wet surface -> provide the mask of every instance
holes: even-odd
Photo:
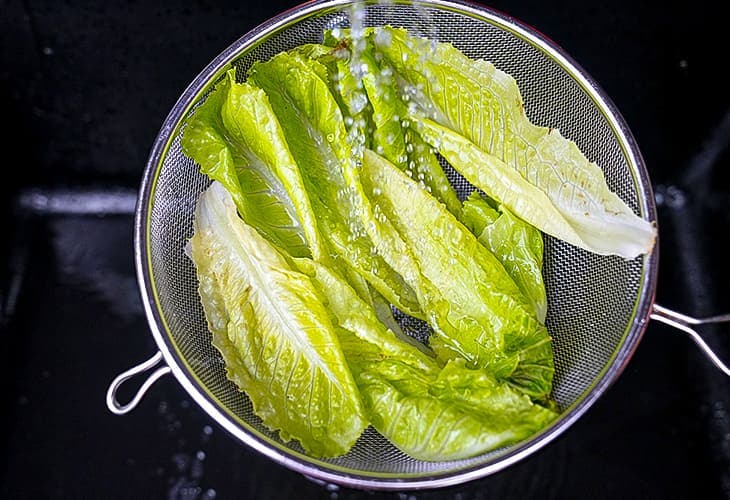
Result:
[[[4,241],[0,274],[0,316],[5,356],[0,379],[5,402],[1,420],[0,496],[10,498],[160,498],[183,499],[242,498],[392,499],[575,498],[730,498],[730,382],[702,356],[687,337],[653,321],[627,368],[616,384],[570,429],[545,448],[498,474],[466,484],[432,491],[372,493],[316,483],[265,458],[238,442],[196,405],[170,374],[156,383],[134,411],[122,418],[108,412],[103,398],[113,377],[156,353],[137,289],[132,246],[133,202],[149,148],[167,112],[189,80],[218,52],[265,18],[291,5],[274,2],[261,7],[203,2],[158,3],[80,2],[73,5],[39,1],[8,1],[0,24],[0,87],[9,97],[8,166],[19,175],[2,183]],[[547,8],[539,2],[495,2],[496,7],[534,26],[558,42],[602,85],[621,111],[641,147],[657,195],[661,248],[657,303],[697,317],[730,312],[730,270],[725,243],[730,221],[730,98],[719,82],[715,66],[722,50],[720,16],[709,4],[680,12],[663,4],[563,2]],[[730,326],[703,326],[706,342],[730,359]],[[118,398],[128,401],[136,387],[124,386]]]

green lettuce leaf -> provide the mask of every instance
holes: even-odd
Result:
[[[357,295],[337,273],[308,259],[297,259],[297,265],[308,274],[326,299],[344,353],[362,395],[368,417],[375,428],[398,448],[416,459],[434,461],[463,459],[513,443],[530,436],[551,422],[558,414],[531,402],[530,398],[499,382],[485,371],[466,368],[463,360],[451,361],[443,367],[431,352],[409,338],[395,334],[378,321],[373,310],[359,299]]]
[[[349,132],[349,139],[352,145],[362,148],[369,147],[374,126],[372,122],[372,106],[368,99],[359,73],[355,72],[350,60],[344,58],[342,49],[331,49],[332,53],[318,59],[329,68],[329,83],[332,93],[339,105],[346,126]]]
[[[293,55],[295,54],[300,55],[308,59],[321,60],[331,55],[332,48],[323,44],[313,43],[298,45],[288,52]],[[322,73],[321,77],[327,78],[329,77]],[[322,68],[326,70],[328,68]]]
[[[359,347],[349,351],[348,364],[353,359],[361,357],[368,359],[392,357],[420,369],[428,370],[438,369],[439,364],[431,350],[411,337],[389,328],[380,321],[374,308],[362,300],[347,281],[332,268],[307,258],[295,259],[295,264],[300,271],[308,275],[312,279],[327,305],[327,310],[333,315],[333,324],[341,328],[349,331],[359,339]]]
[[[575,143],[562,136],[558,130],[534,125],[527,118],[516,81],[487,61],[471,59],[451,45],[408,35],[405,30],[386,27],[377,29],[369,35],[378,52],[394,69],[401,81],[402,93],[415,104],[424,126],[419,131],[467,180],[507,207],[519,217],[545,232],[579,247],[601,254],[614,254],[629,258],[651,251],[657,231],[651,223],[639,217],[607,186],[602,170],[584,156]],[[531,203],[522,201],[527,189],[498,190],[490,183],[480,183],[484,176],[481,170],[494,170],[504,177],[510,169],[542,195]],[[515,187],[514,176],[509,176],[511,184]]]
[[[340,259],[342,263],[361,275],[379,292],[400,309],[414,316],[420,315],[418,302],[414,292],[399,274],[395,273],[375,250],[357,215],[358,201],[348,187],[343,172],[354,169],[358,160],[356,152],[348,141],[348,135],[341,112],[325,81],[321,80],[322,64],[295,53],[280,53],[268,61],[254,64],[249,74],[249,80],[265,90],[282,126],[287,142],[300,170],[323,236],[327,238],[328,246]]]
[[[440,203],[416,182],[376,153],[366,149],[363,160],[361,182],[367,197],[380,215],[366,222],[380,254],[397,270],[402,273],[417,292],[428,321],[435,330],[428,343],[442,360],[463,358],[467,360],[470,367],[487,368],[499,378],[508,381],[538,401],[547,401],[552,386],[553,364],[551,341],[546,328],[538,319],[534,309],[496,257]],[[399,239],[374,231],[378,219],[388,219],[405,245],[401,248]]]
[[[386,359],[366,366],[359,374],[357,380],[373,425],[401,450],[415,458],[432,461],[457,460],[484,453],[529,437],[552,422],[558,416],[554,411],[533,403],[529,397],[498,381],[485,371],[465,368],[460,360],[449,361],[444,369],[435,373],[427,373],[391,359]]]
[[[194,234],[189,243],[189,253],[196,266],[199,283],[199,292],[215,346],[223,356],[229,378],[249,396],[256,413],[268,428],[278,431],[283,440],[297,439],[308,453],[317,456],[332,457],[347,453],[367,425],[359,393],[346,362],[328,312],[308,276],[292,268],[284,256],[252,227],[239,218],[232,197],[222,184],[215,182],[201,196],[195,213]]]
[[[263,91],[246,83],[236,83],[234,70],[230,70],[203,102],[186,121],[181,143],[184,153],[198,163],[203,173],[212,179],[221,182],[231,194],[242,217],[271,241],[295,256],[321,255],[324,251],[317,226],[295,162],[290,153],[277,119]]]
[[[247,83],[235,83],[235,70],[229,70],[226,76],[187,122],[186,130],[182,140],[184,151],[201,165],[201,170],[212,179],[220,181],[232,195],[243,218],[271,241],[294,257],[308,255],[325,262],[331,262],[332,256],[325,238],[321,236],[316,218],[297,165],[291,154],[282,130],[263,90]],[[364,280],[350,272],[351,281],[363,298],[372,294]],[[297,47],[297,52],[320,54],[322,46],[313,44]],[[301,237],[307,241],[308,248],[300,246]],[[300,239],[288,244],[295,236]],[[301,231],[297,225],[302,220]]]
[[[350,30],[337,29],[325,31],[325,43],[337,48],[336,53],[341,75],[338,79],[343,82],[353,78],[358,83],[357,95],[360,99],[364,98],[371,104],[368,123],[372,130],[367,136],[371,141],[363,141],[363,146],[374,150],[414,178],[425,184],[433,195],[448,207],[451,212],[457,214],[461,208],[461,203],[456,194],[431,147],[422,139],[417,131],[410,126],[408,106],[401,99],[398,93],[395,77],[389,67],[381,67],[377,61],[371,44],[352,42]]]
[[[420,119],[422,133],[426,140],[438,146],[440,153],[471,183],[499,202],[524,221],[551,235],[584,249],[600,254],[616,254],[626,257],[633,257],[648,250],[635,242],[647,240],[643,225],[626,225],[619,221],[624,216],[606,213],[600,216],[601,222],[596,222],[596,218],[588,210],[582,214],[583,221],[579,220],[580,216],[574,214],[569,217],[550,198],[547,193],[528,181],[517,172],[495,156],[486,153],[463,136],[428,119]],[[617,224],[609,223],[612,218]]]
[[[547,310],[547,299],[545,286],[542,274],[543,250],[542,234],[536,228],[516,217],[503,206],[494,207],[477,191],[473,191],[463,205],[461,220],[477,237],[479,241],[497,257],[525,296],[532,302],[539,320],[544,323]]]

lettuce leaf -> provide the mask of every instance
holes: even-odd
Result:
[[[431,352],[409,338],[397,335],[378,321],[373,310],[361,301],[345,280],[327,267],[307,259],[297,259],[297,265],[308,274],[326,299],[344,353],[362,395],[367,415],[376,429],[402,451],[419,460],[457,460],[480,454],[525,438],[544,427],[558,415],[554,411],[532,403],[529,397],[521,394],[484,371],[467,368],[462,360],[450,361],[443,367]]]
[[[320,63],[295,53],[280,53],[267,61],[253,64],[248,79],[266,92],[283,128],[287,142],[300,170],[322,233],[328,242],[328,247],[348,266],[362,276],[379,292],[400,309],[414,316],[420,315],[418,302],[414,292],[400,276],[374,250],[371,242],[357,215],[358,201],[348,187],[342,171],[354,169],[358,159],[351,145],[341,112],[325,81],[321,79],[323,67]]]
[[[324,251],[318,229],[296,165],[290,154],[277,119],[263,90],[245,83],[236,83],[234,70],[230,70],[203,102],[187,120],[181,142],[183,152],[198,163],[202,172],[210,178],[221,182],[231,194],[242,217],[262,234],[294,256],[321,255]]]
[[[280,125],[263,90],[247,83],[235,83],[235,70],[231,69],[188,121],[182,141],[184,152],[200,164],[202,171],[212,179],[221,181],[232,195],[244,220],[258,229],[261,234],[294,257],[309,255],[316,259],[329,263],[332,258],[326,239],[322,237],[298,167],[292,156]],[[350,273],[353,284],[364,298],[372,294],[363,278]],[[298,52],[319,54],[318,44],[297,47]],[[306,241],[307,245],[303,249],[299,239],[289,243],[295,236]],[[303,221],[300,231],[299,221]]]
[[[546,426],[557,417],[557,412],[533,403],[529,397],[498,381],[486,371],[465,368],[462,360],[451,360],[441,371],[427,373],[391,359],[387,359],[365,366],[358,376],[357,380],[373,425],[402,451],[418,459],[432,461],[457,460],[480,454],[527,438]]]
[[[410,125],[408,106],[399,96],[394,75],[389,67],[382,67],[377,61],[371,44],[352,42],[350,30],[326,30],[324,37],[326,44],[336,47],[334,54],[338,57],[339,81],[345,82],[356,77],[358,91],[357,95],[365,98],[370,104],[369,123],[373,131],[366,136],[370,141],[363,141],[364,147],[372,149],[425,185],[435,197],[445,204],[452,213],[457,214],[461,208],[461,203],[456,194],[432,149]]]
[[[309,454],[331,458],[347,452],[368,424],[359,393],[346,362],[329,315],[309,277],[292,268],[283,255],[254,229],[239,218],[231,196],[222,184],[215,182],[201,196],[196,210],[193,236],[189,242],[189,254],[196,265],[200,294],[214,345],[222,354],[229,378],[249,396],[256,413],[267,427],[279,433],[284,442],[295,438]]]
[[[375,221],[365,221],[379,251],[395,269],[403,273],[417,292],[424,312],[434,331],[428,343],[442,360],[465,358],[470,367],[486,368],[500,379],[508,381],[538,401],[548,401],[554,368],[550,338],[546,328],[538,319],[532,305],[519,289],[497,258],[439,202],[417,183],[385,159],[367,149],[363,159],[361,180],[363,189],[371,203],[381,213],[378,218],[387,220],[397,231],[411,257],[398,246],[398,238],[385,238],[373,231]]]
[[[463,136],[428,119],[420,119],[419,123],[425,139],[438,147],[440,153],[471,183],[508,208],[512,213],[546,233],[579,247],[603,255],[619,255],[629,259],[649,250],[653,244],[654,230],[648,222],[636,218],[640,223],[627,222],[626,217],[618,213],[602,213],[587,211],[580,214],[567,212],[553,202],[549,194],[528,181],[517,172],[495,156],[486,153]]]
[[[515,80],[486,61],[471,59],[451,45],[408,35],[405,30],[385,27],[376,29],[369,35],[378,52],[394,69],[401,81],[402,94],[413,102],[418,111],[422,134],[467,180],[507,207],[519,217],[545,232],[579,247],[600,254],[614,254],[629,258],[651,251],[657,231],[651,223],[639,217],[607,186],[602,170],[584,156],[575,143],[562,136],[558,130],[532,124],[525,114],[520,92]],[[510,170],[542,196],[528,204],[523,200],[528,190],[516,183],[514,174],[509,176],[512,189],[496,189],[492,183],[483,183],[483,170],[494,170],[496,175],[507,177]]]
[[[355,70],[351,61],[345,58],[341,49],[332,48],[330,54],[317,59],[328,67],[328,82],[333,96],[336,100],[342,113],[345,125],[349,132],[348,139],[353,147],[363,148],[369,147],[374,126],[372,122],[372,107],[365,92],[361,77]]]
[[[544,323],[547,310],[547,299],[545,286],[542,274],[543,250],[542,234],[536,228],[516,217],[503,206],[493,208],[491,203],[477,191],[473,191],[463,205],[461,220],[477,237],[479,241],[497,257],[525,296],[532,302],[539,320]]]
[[[311,259],[299,258],[294,261],[297,268],[312,279],[333,318],[333,322],[337,327],[352,332],[360,341],[360,348],[350,352],[348,362],[357,357],[372,358],[394,357],[419,369],[429,370],[438,369],[439,364],[432,351],[411,337],[390,329],[380,321],[374,308],[362,300],[346,280],[337,271]]]

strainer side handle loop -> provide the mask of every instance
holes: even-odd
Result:
[[[720,369],[725,375],[730,376],[730,367],[718,357],[715,353],[706,343],[699,334],[692,326],[706,324],[715,323],[730,322],[730,314],[721,315],[704,318],[696,318],[673,311],[654,303],[652,312],[650,316],[651,318],[676,328],[688,334],[690,337],[716,367]]]
[[[130,402],[123,404],[119,403],[116,397],[116,392],[123,383],[130,378],[136,375],[147,371],[159,364],[162,360],[162,354],[159,350],[155,355],[148,360],[127,370],[116,377],[111,383],[107,391],[106,398],[106,403],[109,410],[113,413],[119,415],[123,415],[129,412],[136,407],[149,388],[161,377],[171,372],[170,366],[165,365],[160,367],[150,374],[137,391],[135,395]]]

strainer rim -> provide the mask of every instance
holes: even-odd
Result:
[[[134,235],[134,250],[138,284],[153,338],[176,379],[197,404],[220,425],[241,441],[279,464],[312,478],[355,488],[386,490],[406,490],[443,487],[474,480],[497,472],[523,459],[550,443],[582,416],[616,380],[626,367],[641,339],[648,323],[654,301],[658,263],[658,240],[652,253],[643,257],[640,291],[630,320],[618,349],[583,397],[567,408],[554,423],[524,442],[511,448],[490,464],[475,464],[441,473],[403,474],[399,476],[362,471],[358,474],[337,472],[338,466],[306,457],[272,441],[228,411],[201,383],[172,339],[172,335],[163,314],[153,278],[149,235],[153,196],[164,159],[187,113],[215,80],[227,70],[240,53],[281,29],[313,14],[322,14],[357,2],[349,0],[314,0],[295,6],[273,17],[246,33],[213,59],[185,89],[166,118],[153,144],[142,179],[135,212]],[[458,12],[493,24],[522,38],[555,60],[588,94],[609,122],[625,155],[637,190],[641,215],[656,224],[656,209],[646,167],[632,134],[613,102],[591,77],[556,43],[534,28],[494,8],[462,0],[423,0],[420,5]],[[400,4],[410,4],[409,0],[394,0]]]

